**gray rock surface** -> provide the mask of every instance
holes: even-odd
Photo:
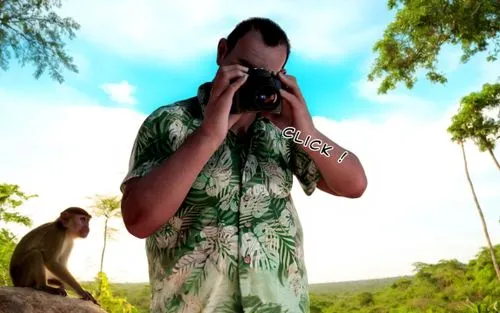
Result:
[[[0,313],[86,313],[107,313],[103,309],[91,302],[71,297],[66,297],[54,295],[28,288],[10,287],[0,287]]]

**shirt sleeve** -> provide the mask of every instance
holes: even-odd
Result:
[[[161,113],[167,113],[162,107],[148,116],[142,124],[135,139],[129,161],[129,166],[128,171],[120,186],[120,191],[123,193],[127,182],[133,178],[142,177],[146,175],[167,158],[172,152],[172,146],[169,141],[168,122],[167,116]]]
[[[321,174],[319,170],[314,162],[304,150],[295,143],[291,142],[291,163],[292,171],[299,181],[301,186],[305,193],[309,196],[315,191],[317,184],[321,178]]]

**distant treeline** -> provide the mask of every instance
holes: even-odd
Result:
[[[347,313],[351,312],[362,313],[493,313],[500,312],[500,285],[497,279],[488,249],[484,247],[475,258],[465,264],[455,260],[443,260],[435,264],[415,263],[415,276],[410,276],[336,283],[314,284],[310,285],[311,297],[311,313]],[[150,286],[146,283],[138,283],[130,284],[109,284],[114,295],[124,298],[141,313],[149,313],[150,293]],[[495,245],[496,258],[500,259],[500,245]]]

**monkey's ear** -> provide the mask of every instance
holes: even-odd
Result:
[[[59,219],[58,219],[62,225],[66,228],[68,228],[70,226],[71,214],[67,212],[62,212],[60,215]]]

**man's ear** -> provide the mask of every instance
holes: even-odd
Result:
[[[224,38],[223,38],[219,40],[219,41],[217,49],[217,57],[216,61],[218,66],[221,66],[221,64],[224,58],[226,57],[228,48],[227,44],[227,40]]]

